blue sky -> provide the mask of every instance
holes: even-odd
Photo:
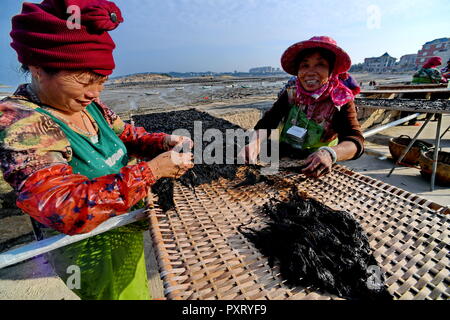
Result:
[[[336,39],[339,45],[349,53],[354,63],[362,62],[365,57],[379,56],[386,52],[397,58],[405,54],[416,53],[425,42],[442,37],[450,37],[450,0],[353,0],[347,1],[313,0],[122,0],[116,0],[126,21],[111,33],[117,45],[115,56],[117,66],[113,76],[138,72],[201,71],[247,71],[252,67],[269,65],[280,68],[280,56],[289,45],[316,35],[327,35]],[[14,85],[24,80],[17,71],[18,66],[16,54],[9,45],[10,19],[21,10],[21,0],[3,0],[0,15],[0,82]]]

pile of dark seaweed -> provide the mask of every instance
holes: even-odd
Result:
[[[240,129],[240,127],[222,119],[211,116],[207,113],[198,111],[194,109],[189,110],[177,111],[162,113],[156,113],[145,115],[141,115],[133,117],[136,126],[143,127],[149,132],[163,132],[171,134],[178,129],[185,129],[189,131],[192,140],[194,136],[194,122],[201,121],[202,129],[202,136],[207,129],[216,129],[222,132],[223,141],[227,141],[225,133],[227,129]],[[189,171],[179,179],[182,184],[189,187],[194,187],[205,183],[209,183],[220,178],[231,179],[235,178],[239,165],[236,165],[236,158],[237,154],[243,146],[236,138],[233,143],[235,159],[234,164],[226,164],[225,158],[226,154],[226,144],[223,145],[224,164],[196,164],[193,169]],[[161,179],[152,187],[152,191],[158,196],[158,204],[165,211],[169,210],[174,207],[173,196],[174,179]],[[212,142],[202,141],[202,151]],[[196,163],[199,163],[195,154]],[[227,146],[230,147],[230,142]]]
[[[275,262],[279,263],[281,275],[286,281],[288,285],[306,287],[315,290],[322,290],[346,299],[377,300],[391,300],[392,298],[386,288],[382,274],[372,274],[371,270],[377,270],[377,263],[373,256],[366,236],[357,221],[348,212],[332,210],[315,200],[304,197],[293,191],[287,203],[272,199],[263,208],[263,212],[270,220],[262,230],[255,230],[251,228],[241,227],[241,231],[269,260],[269,264],[273,267]],[[376,281],[374,285],[368,285],[372,279]]]
[[[380,288],[371,289],[366,285],[370,279],[369,267],[377,265],[370,248],[367,239],[358,223],[350,214],[340,211],[333,211],[313,199],[304,199],[294,192],[288,202],[282,202],[272,199],[262,210],[271,220],[264,229],[258,230],[241,228],[241,232],[247,236],[269,259],[269,263],[273,266],[276,260],[280,265],[281,273],[290,285],[307,287],[327,291],[345,298],[356,299],[392,299],[382,282]],[[211,127],[222,132],[223,141],[226,141],[225,134],[226,129],[239,129],[240,127],[222,119],[216,118],[206,113],[191,109],[186,110],[135,116],[134,121],[136,126],[144,127],[148,132],[164,132],[169,134],[178,129],[186,129],[194,137],[194,121],[202,121],[202,134]],[[235,160],[233,164],[198,164],[178,180],[185,186],[192,187],[211,182],[219,178],[235,179],[240,167]],[[174,206],[173,197],[174,179],[160,179],[151,189],[158,197],[158,204],[165,212]],[[259,174],[257,167],[245,166],[246,174],[244,181],[236,184],[236,188],[263,182],[271,184],[271,180]],[[244,145],[239,145],[240,141],[227,142],[233,144],[235,156]],[[286,155],[299,156],[297,152],[286,149]],[[212,142],[202,141],[202,150]],[[224,145],[223,155],[226,154]]]

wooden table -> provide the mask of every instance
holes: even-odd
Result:
[[[376,90],[399,90],[424,89],[432,89],[447,88],[447,84],[392,84],[390,85],[379,85],[375,86]]]
[[[419,89],[397,90],[365,90],[360,93],[361,98],[355,100],[357,106],[362,107],[401,111],[417,113],[426,113],[427,115],[425,123],[421,127],[401,156],[394,165],[388,176],[389,177],[411,148],[421,133],[433,117],[437,118],[438,122],[436,131],[435,146],[433,161],[433,167],[431,181],[431,191],[434,191],[438,158],[438,154],[441,140],[444,135],[450,128],[447,128],[441,136],[442,114],[450,114],[450,88],[440,88],[438,89]],[[439,99],[434,98],[439,97]]]

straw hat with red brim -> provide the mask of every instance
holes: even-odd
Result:
[[[335,40],[330,37],[324,36],[316,36],[306,41],[299,42],[289,47],[283,54],[281,58],[281,64],[283,69],[288,73],[296,76],[298,73],[298,66],[299,62],[297,59],[301,51],[312,48],[323,48],[328,50],[334,53],[336,57],[334,68],[332,74],[337,75],[346,72],[350,69],[351,65],[351,59],[349,55],[342,49],[338,46]]]

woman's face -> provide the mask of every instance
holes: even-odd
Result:
[[[53,75],[49,75],[39,68],[30,68],[34,76],[38,73],[37,82],[38,95],[42,102],[64,112],[71,113],[79,112],[88,106],[94,99],[99,97],[107,77],[98,78],[91,73],[86,71],[61,71]]]
[[[328,61],[321,56],[320,53],[316,52],[304,58],[300,61],[297,75],[301,85],[307,91],[314,91],[318,89],[328,82],[329,78],[329,70],[330,66]]]

